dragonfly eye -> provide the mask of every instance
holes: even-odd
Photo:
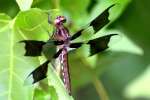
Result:
[[[63,16],[58,16],[57,18],[56,16],[55,23],[57,25],[59,25],[66,22],[66,18]]]
[[[64,18],[60,21],[63,23],[67,22],[66,21],[66,18]]]

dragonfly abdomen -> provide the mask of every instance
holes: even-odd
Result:
[[[71,85],[70,74],[68,60],[68,56],[67,51],[68,53],[67,48],[64,48],[62,51],[62,53],[60,55],[61,69],[61,77],[65,86],[66,89],[71,96]]]

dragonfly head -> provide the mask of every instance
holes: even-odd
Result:
[[[61,25],[66,22],[66,18],[63,16],[57,16],[54,22],[56,26],[57,25]]]

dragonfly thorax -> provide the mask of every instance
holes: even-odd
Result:
[[[67,47],[70,43],[70,35],[68,29],[62,24],[66,22],[66,18],[63,16],[57,16],[55,20],[54,21],[55,26],[56,28],[53,34],[53,39],[59,41],[64,41],[64,43],[60,46],[62,47],[63,46]]]

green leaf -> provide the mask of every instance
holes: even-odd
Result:
[[[125,96],[129,98],[133,98],[131,99],[135,98],[139,98],[141,97],[145,98],[143,97],[150,98],[150,87],[149,86],[150,80],[149,76],[150,78],[150,66],[148,66],[148,68],[140,75],[138,75],[140,76],[136,78],[126,86],[125,91]]]
[[[35,96],[34,99],[37,100],[42,100],[46,98],[46,93],[41,89],[37,89],[39,88],[35,89],[34,96]]]
[[[3,13],[0,13],[0,26],[2,31],[2,28],[6,28],[4,27],[7,26],[11,19],[10,17]]]
[[[21,11],[29,10],[32,4],[33,0],[16,0],[16,2],[17,2],[19,7]]]
[[[19,12],[19,15],[18,13],[15,25],[15,27],[16,30],[15,31],[21,34],[23,35],[21,36],[28,37],[30,38],[28,39],[38,40],[42,40],[47,41],[49,38],[49,33],[50,35],[52,34],[47,32],[51,32],[53,31],[48,29],[52,29],[49,26],[48,22],[48,18],[47,14],[43,11],[39,9],[34,8],[34,9],[29,10],[27,11]]]
[[[55,89],[51,86],[47,86],[47,88],[45,83],[44,85],[43,83],[43,87],[46,87],[45,89],[45,92],[44,90],[40,88],[36,88],[34,94],[34,100],[49,100],[47,99],[54,100],[58,100],[58,99]]]
[[[136,73],[136,76],[133,77],[131,74],[127,74],[127,76],[123,78],[129,79],[129,78],[131,79],[131,76],[133,80],[128,81],[129,86],[127,85],[126,84],[127,89],[125,88],[126,91],[128,88],[128,92],[125,96],[128,98],[135,98],[133,99],[140,98],[148,98],[150,97],[147,90],[150,90],[148,89],[150,82],[148,81],[145,80],[147,79],[140,78],[139,75],[142,75],[140,74],[144,72],[149,65],[150,63],[149,61],[150,57],[150,45],[149,47],[150,39],[150,29],[149,31],[150,22],[149,17],[150,19],[150,14],[149,12],[150,8],[148,4],[150,3],[150,1],[145,0],[141,1],[136,0],[134,1],[133,1],[125,11],[124,13],[119,20],[114,23],[113,27],[117,28],[123,32],[131,41],[143,50],[143,54],[141,55],[141,59],[140,61],[135,58],[134,59],[133,58],[134,62],[129,60],[128,63],[134,64],[131,66],[133,70],[134,71],[130,73]],[[130,85],[132,81],[133,81],[132,88],[131,85]],[[144,87],[146,87],[146,91],[144,91]],[[134,81],[135,80],[138,79],[136,82]],[[137,92],[133,91],[133,87],[135,91]],[[136,67],[132,67],[135,66],[136,64]],[[127,16],[129,17],[126,17]],[[144,82],[141,82],[142,81]],[[129,88],[130,87],[130,90]]]
[[[7,14],[12,17],[16,16],[17,12],[18,14],[19,9],[17,4],[15,0],[0,0],[0,10],[1,14],[2,12],[6,14]]]
[[[54,87],[50,86],[49,87],[49,91],[51,95],[51,100],[58,100],[58,96]]]
[[[4,28],[0,29],[0,44],[2,49],[0,51],[1,54],[0,59],[4,59],[5,60],[1,60],[0,65],[0,89],[1,87],[0,92],[1,92],[0,99],[3,100],[7,100],[5,99],[12,100],[22,100],[20,99],[27,100],[31,100],[33,95],[33,88],[28,86],[24,86],[24,80],[27,76],[29,71],[30,71],[34,68],[33,67],[38,65],[37,59],[31,59],[23,57],[23,51],[24,53],[23,46],[24,45],[19,44],[18,41],[24,39],[24,38],[15,32],[14,28],[14,24],[15,20],[12,20],[7,23],[3,24],[1,21],[0,23],[3,27]],[[0,15],[3,15],[0,20],[4,20],[9,19],[9,16],[1,14]],[[22,98],[23,97],[25,98]]]

